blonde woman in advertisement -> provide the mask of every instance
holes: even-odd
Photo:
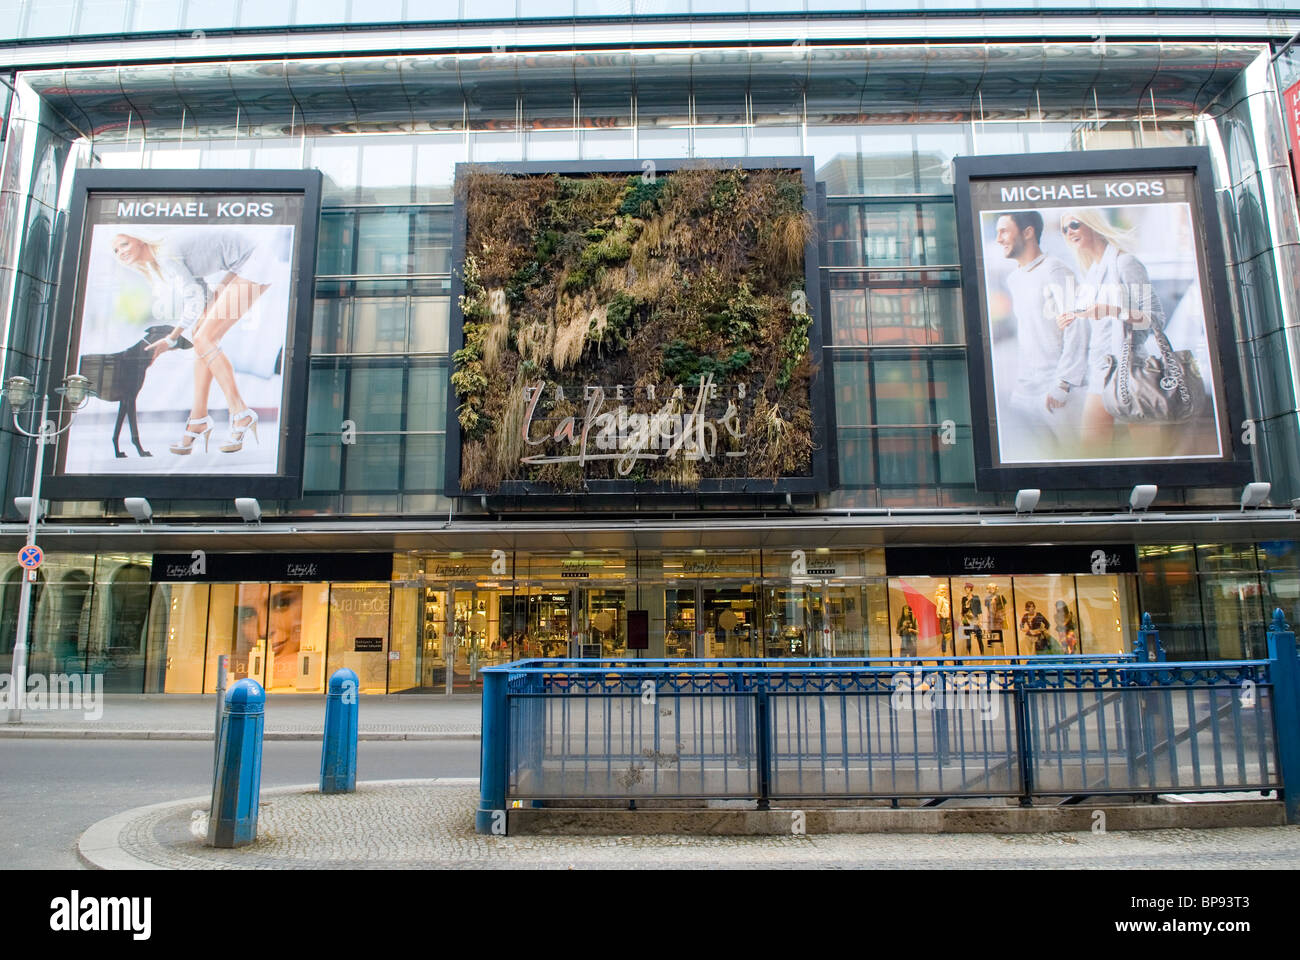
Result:
[[[190,455],[198,440],[203,440],[205,453],[215,424],[208,413],[209,396],[214,379],[224,395],[230,415],[230,436],[218,449],[225,454],[241,451],[250,430],[256,441],[258,416],[243,400],[235,379],[233,367],[221,347],[222,340],[270,286],[273,278],[262,274],[274,264],[274,257],[263,251],[247,233],[233,228],[196,227],[174,233],[163,241],[152,241],[123,232],[113,238],[112,251],[120,262],[146,277],[154,289],[155,311],[174,324],[170,337],[149,346],[154,360],[164,352],[179,347],[182,336],[192,342],[196,357],[192,408],[181,440],[169,448],[174,455]],[[209,288],[204,277],[223,274],[215,288]]]
[[[1124,339],[1133,327],[1147,332],[1154,323],[1163,327],[1166,318],[1162,304],[1153,290],[1146,266],[1131,252],[1137,246],[1134,232],[1116,227],[1099,208],[1085,207],[1061,211],[1061,230],[1067,247],[1073,252],[1083,273],[1074,309],[1057,318],[1062,330],[1077,322],[1088,323],[1088,391],[1083,412],[1084,448],[1092,455],[1116,455],[1116,422],[1104,406],[1102,394],[1107,358],[1120,356]],[[1165,432],[1160,424],[1127,424],[1130,443],[1134,448],[1163,452],[1166,445]],[[1145,334],[1135,338],[1134,350],[1137,355]]]

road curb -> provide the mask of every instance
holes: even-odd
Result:
[[[207,731],[109,730],[78,728],[60,729],[54,728],[0,729],[0,739],[78,739],[125,740],[214,741],[213,732]],[[371,732],[361,731],[358,735],[358,741],[478,741],[482,738],[479,732],[447,732],[417,731],[397,732],[375,731]],[[264,734],[263,741],[321,741],[323,732],[271,731]]]
[[[82,864],[93,870],[165,870],[170,869],[139,858],[122,849],[119,840],[122,831],[142,817],[159,812],[184,809],[210,809],[211,795],[178,799],[134,808],[108,817],[93,824],[80,835],[75,846],[76,855]],[[398,785],[457,785],[478,784],[478,778],[464,778],[442,777],[360,781],[357,785],[358,789]],[[267,788],[260,791],[259,798],[319,792],[319,783]]]

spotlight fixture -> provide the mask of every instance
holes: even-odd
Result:
[[[32,499],[29,495],[20,497],[15,497],[13,501],[17,509],[24,519],[31,520],[31,509]],[[48,501],[43,498],[40,502],[38,520],[44,518],[48,512]]]
[[[152,509],[148,499],[141,497],[126,497],[124,501],[125,508],[136,521],[141,524],[152,521]]]
[[[1246,484],[1241,495],[1240,503],[1242,511],[1248,508],[1259,508],[1267,499],[1271,490],[1271,482],[1266,482],[1257,481]]]
[[[1154,484],[1140,484],[1133,487],[1130,497],[1130,512],[1141,511],[1146,511],[1155,499],[1158,491],[1158,486]]]
[[[260,524],[261,516],[261,508],[257,498],[235,498],[234,502],[237,510],[242,519],[247,523],[254,524]]]
[[[1018,489],[1015,499],[1015,509],[1017,514],[1027,513],[1031,513],[1036,509],[1041,497],[1041,489]]]

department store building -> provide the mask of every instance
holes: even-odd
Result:
[[[286,339],[273,375],[303,361],[306,397],[280,442],[302,442],[299,495],[257,497],[261,520],[245,520],[233,500],[250,495],[237,476],[190,480],[183,496],[147,495],[152,518],[135,520],[123,501],[141,494],[128,476],[108,476],[90,499],[48,497],[29,637],[33,673],[104,673],[110,693],[211,692],[219,655],[275,692],[320,692],[333,669],[353,667],[370,693],[474,692],[480,667],[526,656],[773,657],[1128,651],[1146,610],[1174,660],[1263,656],[1266,615],[1275,607],[1300,620],[1300,398],[1300,234],[1284,92],[1300,78],[1300,50],[1282,48],[1300,29],[1296,2],[899,4],[886,16],[857,0],[463,0],[431,5],[409,0],[228,0],[14,0],[0,23],[4,134],[0,189],[0,300],[6,378],[22,374],[48,393],[71,372],[61,317],[84,231],[74,211],[82,171],[211,172],[319,171],[320,202],[310,283],[310,337]],[[464,229],[455,191],[458,164],[530,164],[523,171],[686,169],[719,169],[774,157],[805,163],[812,220],[810,283],[814,480],[684,487],[506,485],[486,492],[448,481],[462,461],[452,354],[463,345]],[[965,160],[1146,151],[1203,148],[1214,235],[1199,249],[1225,295],[1206,313],[1226,342],[1221,433],[1246,472],[1152,469],[1159,492],[1146,510],[1129,507],[1140,463],[1109,484],[1090,474],[997,486],[980,481],[991,406],[972,391],[971,292],[958,200]],[[4,410],[0,672],[14,649],[25,525],[13,499],[31,494],[34,449]],[[214,434],[186,440],[185,416],[132,408],[154,459],[167,463],[169,441],[212,459],[235,425],[217,398]],[[95,398],[77,416],[107,444],[117,403]],[[1272,484],[1264,503],[1241,506],[1245,481]],[[224,341],[236,369],[258,337]],[[1031,510],[1015,502],[1023,488],[1042,490]],[[139,464],[123,432],[119,457]]]

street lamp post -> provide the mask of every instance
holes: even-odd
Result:
[[[19,412],[33,397],[32,383],[22,376],[11,377],[6,383],[4,393],[13,409],[14,427],[20,434],[37,440],[32,483],[32,494],[27,526],[26,545],[34,547],[41,510],[40,497],[45,446],[71,427],[72,419],[91,393],[89,379],[74,373],[64,378],[64,385],[57,390],[71,406],[69,421],[61,430],[48,417],[49,395],[42,395],[40,417],[36,433],[26,430],[18,422]],[[15,643],[12,659],[11,673],[12,705],[7,719],[11,723],[20,723],[24,706],[27,680],[28,627],[31,601],[31,586],[37,577],[35,568],[24,571],[21,585]]]

